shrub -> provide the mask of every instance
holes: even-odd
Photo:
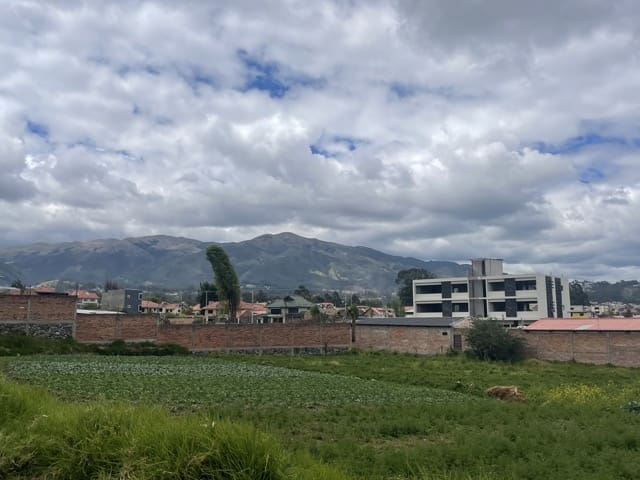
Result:
[[[514,336],[498,322],[494,320],[474,320],[472,327],[468,330],[466,339],[475,357],[484,360],[516,361],[522,358],[524,343],[522,339]]]

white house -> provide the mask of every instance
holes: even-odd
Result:
[[[468,277],[459,277],[413,280],[413,308],[415,317],[442,318],[450,317],[457,318],[471,317],[482,318],[494,318],[507,321],[513,326],[527,325],[541,318],[562,318],[569,315],[569,288],[568,279],[549,275],[533,274],[512,275],[503,273],[503,259],[473,259]]]

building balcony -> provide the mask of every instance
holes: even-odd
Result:
[[[451,300],[464,300],[464,301],[468,300],[469,296],[468,292],[462,292],[460,293],[452,293],[451,296]]]
[[[415,294],[414,301],[415,302],[421,302],[438,301],[442,301],[442,294],[440,293],[435,293],[433,294]]]
[[[504,290],[500,290],[498,291],[488,291],[487,294],[487,298],[490,299],[503,299],[505,298],[505,294]]]
[[[516,290],[516,298],[519,299],[530,299],[534,300],[537,299],[538,294],[537,290]]]
[[[413,317],[432,318],[443,318],[443,313],[441,312],[421,312],[419,313],[414,313]]]

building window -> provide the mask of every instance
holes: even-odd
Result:
[[[419,294],[441,294],[442,292],[442,285],[440,284],[432,284],[428,285],[416,285],[416,293]]]
[[[468,287],[467,283],[462,283],[460,284],[452,284],[452,293],[467,293],[468,291]]]
[[[448,332],[447,331],[443,331],[442,334],[442,336],[448,336]]]
[[[504,302],[490,302],[489,305],[489,312],[506,312],[506,303]]]
[[[419,313],[442,313],[442,304],[440,303],[430,303],[428,304],[418,304],[416,305],[418,314]]]
[[[455,312],[468,312],[468,305],[467,301],[462,303],[453,303],[452,306],[452,311]]]
[[[521,291],[536,290],[536,280],[534,279],[532,280],[516,280],[516,289],[517,291]]]

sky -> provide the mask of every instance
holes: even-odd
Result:
[[[457,261],[478,257],[503,257],[510,272],[554,273],[578,279],[640,279],[640,2],[471,0],[321,1],[140,1],[94,2],[7,0],[0,7],[0,246],[164,234],[220,242],[245,240],[267,233],[289,232],[350,245],[362,245],[399,255]]]

